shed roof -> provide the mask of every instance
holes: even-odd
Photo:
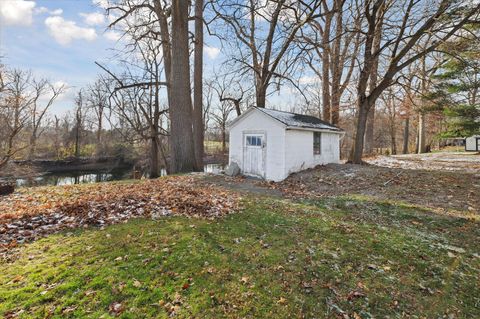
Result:
[[[256,109],[277,120],[283,123],[288,127],[296,128],[313,129],[317,129],[335,131],[341,132],[343,130],[331,124],[316,117],[307,115],[275,110],[263,108],[253,107]]]

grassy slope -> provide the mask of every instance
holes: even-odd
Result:
[[[437,216],[408,207],[371,202],[363,198],[339,198],[316,202],[297,203],[267,199],[246,198],[244,211],[217,221],[171,217],[154,221],[138,219],[121,225],[110,226],[104,230],[93,229],[55,235],[25,246],[21,251],[21,257],[12,264],[0,265],[0,317],[10,310],[26,309],[21,318],[68,317],[110,318],[108,307],[118,301],[126,308],[121,318],[166,318],[171,305],[177,304],[176,315],[180,318],[200,317],[205,318],[249,318],[334,317],[343,311],[361,318],[390,316],[394,318],[418,316],[432,318],[448,313],[454,314],[453,318],[474,318],[480,313],[480,261],[478,257],[480,230],[478,221]],[[466,249],[461,253],[447,250],[446,244]]]

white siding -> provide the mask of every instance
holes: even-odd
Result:
[[[339,139],[340,135],[335,133],[321,132],[321,154],[314,154],[313,147],[313,131],[295,130],[286,130],[286,135],[285,170],[285,175],[287,176],[293,173],[322,164],[333,163],[339,163],[340,158],[339,153]]]
[[[230,128],[229,155],[229,163],[236,162],[242,170],[243,164],[243,135],[246,133],[265,132],[266,151],[265,166],[266,173],[264,178],[268,180],[279,181],[285,178],[284,160],[285,130],[284,125],[261,112],[257,110],[254,110],[241,119]]]
[[[480,135],[476,135],[466,138],[465,142],[466,142],[465,146],[465,150],[468,151],[475,151],[480,150],[480,149],[477,149],[477,138],[479,138],[480,140]]]
[[[265,134],[265,174],[263,177],[268,180],[281,181],[293,173],[322,164],[333,163],[339,163],[340,157],[340,149],[339,142],[341,134],[326,132],[321,132],[321,154],[314,155],[313,146],[313,131],[297,129],[286,129],[286,125],[274,119],[258,110],[253,109],[234,122],[230,128],[229,155],[229,164],[234,162],[238,164],[243,174],[244,142],[244,138],[245,134],[250,134],[261,133]]]

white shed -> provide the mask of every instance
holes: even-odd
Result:
[[[480,153],[480,135],[474,135],[465,139],[465,150],[468,151],[479,151]]]
[[[340,139],[344,134],[343,130],[315,117],[263,108],[251,107],[229,125],[229,164],[236,163],[240,168],[242,174],[246,175],[255,176],[274,181],[281,181],[293,173],[322,164],[333,163],[338,163],[340,159]]]

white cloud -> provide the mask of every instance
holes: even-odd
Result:
[[[41,14],[49,12],[49,9],[45,7],[41,6],[43,7],[39,7],[34,10],[34,13],[37,14]]]
[[[59,9],[61,8],[50,11],[48,12],[52,15],[59,15],[63,14],[63,9]]]
[[[204,48],[204,50],[207,55],[210,59],[214,59],[219,55],[220,51],[220,49],[216,47],[211,47],[206,45]]]
[[[45,24],[47,27],[49,32],[54,38],[57,42],[63,45],[67,45],[72,41],[77,39],[81,39],[89,41],[95,40],[97,36],[95,29],[91,28],[85,28],[77,26],[75,22],[66,20],[61,17],[57,16],[52,16],[45,19]]]
[[[26,0],[5,1],[1,0],[0,3],[0,21],[6,25],[10,25],[27,26],[31,25],[33,21],[33,14],[34,8],[36,4],[34,1]]]
[[[116,31],[110,30],[104,32],[104,37],[111,41],[118,41],[121,37],[121,33]]]
[[[63,9],[61,9],[49,10],[48,8],[41,6],[43,7],[36,8],[34,11],[35,14],[40,14],[47,13],[51,15],[61,15],[63,13]]]
[[[92,12],[94,13],[80,13],[80,16],[82,16],[86,24],[91,26],[100,25],[104,24],[105,20],[105,16],[101,13],[97,12]]]

